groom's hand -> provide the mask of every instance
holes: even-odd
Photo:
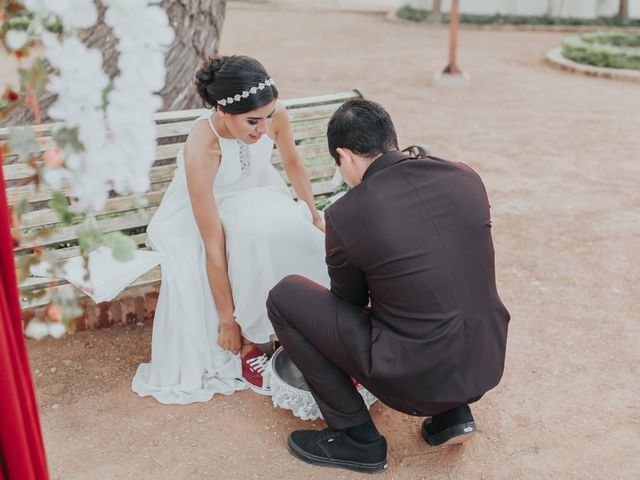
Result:
[[[221,323],[218,341],[219,346],[230,351],[236,355],[240,350],[242,341],[240,325],[234,320],[229,320],[231,321],[221,322]]]

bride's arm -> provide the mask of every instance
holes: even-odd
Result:
[[[306,203],[311,213],[314,224],[324,232],[324,225],[321,217],[315,205],[309,175],[296,149],[294,137],[286,109],[279,101],[272,119],[272,127],[275,133],[275,142],[280,152],[284,168],[299,199]]]
[[[188,190],[195,219],[203,241],[206,253],[206,268],[210,286],[220,319],[220,335],[218,341],[220,346],[236,353],[241,349],[241,331],[233,316],[234,308],[232,294],[228,274],[224,234],[213,192],[213,183],[220,164],[220,152],[217,140],[213,141],[206,122],[197,122],[185,145],[184,156]]]

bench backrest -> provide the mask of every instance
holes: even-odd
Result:
[[[103,209],[96,217],[100,231],[107,232],[121,230],[133,236],[139,244],[143,244],[145,238],[144,229],[158,206],[176,168],[176,156],[182,148],[195,119],[206,113],[206,109],[181,110],[156,114],[158,145],[156,151],[156,160],[150,172],[151,190],[143,195],[145,206],[140,208],[140,203],[134,196],[111,196]],[[338,94],[287,100],[283,101],[289,113],[298,151],[310,174],[314,196],[321,207],[325,199],[343,188],[343,183],[328,152],[326,140],[326,126],[331,115],[345,100],[362,97],[360,93],[356,90]],[[52,191],[44,186],[36,187],[33,183],[20,186],[20,182],[33,175],[34,171],[28,164],[16,162],[15,157],[8,156],[3,167],[9,204],[13,205],[26,198],[32,209],[21,218],[21,227],[25,234],[42,228],[52,229],[47,237],[23,241],[15,250],[16,254],[31,253],[34,247],[47,246],[55,248],[60,259],[78,255],[76,230],[74,226],[62,226],[56,213],[46,205],[52,197]],[[43,132],[42,149],[50,148],[52,144],[49,135],[53,125],[39,125],[37,129]],[[288,183],[279,152],[275,149],[272,160],[273,164]],[[8,130],[0,128],[0,139],[6,138]],[[62,191],[68,194],[72,191],[67,184]]]
[[[176,156],[182,148],[195,119],[206,113],[206,108],[156,113],[158,143],[155,161],[150,173],[151,189],[143,195],[144,207],[135,196],[118,196],[113,192],[102,211],[97,213],[96,218],[99,229],[103,232],[122,231],[132,237],[140,247],[145,243],[147,226],[173,176],[176,165]],[[320,209],[328,205],[330,197],[344,188],[344,184],[328,151],[326,139],[326,128],[331,115],[341,104],[350,99],[363,97],[358,90],[329,95],[282,100],[289,113],[298,151],[310,174],[314,196]],[[24,185],[25,180],[34,175],[34,168],[9,154],[2,165],[9,205],[14,205],[25,200],[30,203],[30,211],[21,217],[21,228],[25,239],[14,250],[17,257],[32,254],[34,249],[40,247],[53,248],[56,258],[63,259],[80,255],[76,227],[61,224],[57,213],[47,205],[53,193],[49,188],[31,183]],[[20,285],[22,291],[43,292],[51,288],[70,289],[64,280],[30,277]],[[43,151],[53,146],[50,135],[56,124],[46,124],[35,127],[42,134],[40,147]],[[156,268],[134,282],[133,286],[155,285],[160,279],[160,269]],[[47,305],[46,297],[23,299],[22,309],[33,309]],[[289,183],[277,148],[273,153],[272,162],[285,180]],[[45,229],[49,231],[47,235],[34,238],[28,234]],[[8,139],[8,129],[0,129],[0,140]],[[71,194],[70,185],[63,185],[63,193]]]

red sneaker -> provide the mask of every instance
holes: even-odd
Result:
[[[242,358],[242,373],[245,383],[256,393],[267,396],[271,396],[271,390],[268,386],[264,386],[264,373],[267,367],[269,359],[258,347],[255,347]]]

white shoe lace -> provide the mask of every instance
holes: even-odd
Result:
[[[247,361],[247,365],[253,370],[262,376],[267,367],[268,362],[268,358],[265,354],[254,358]]]

